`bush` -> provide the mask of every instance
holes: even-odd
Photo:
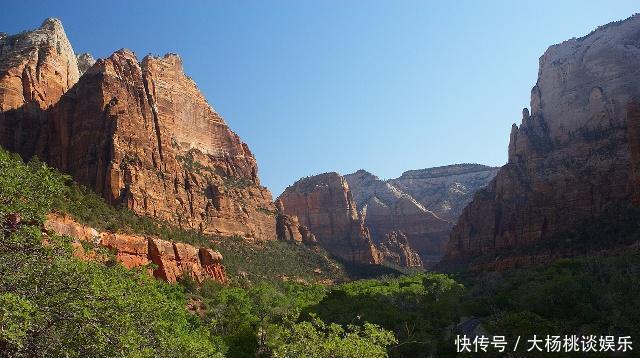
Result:
[[[279,329],[277,333],[269,343],[274,358],[295,358],[299,357],[320,358],[328,357],[343,358],[375,358],[387,356],[386,347],[398,342],[390,331],[385,330],[374,324],[366,323],[361,327],[354,325],[348,325],[346,329],[334,323],[328,325],[315,317],[310,321],[296,323],[289,329]]]

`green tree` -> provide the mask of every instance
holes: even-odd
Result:
[[[139,357],[222,357],[225,349],[220,339],[211,335],[198,318],[186,311],[186,299],[180,286],[166,284],[140,272],[127,270],[120,265],[108,266],[98,262],[87,262],[73,258],[71,239],[43,233],[42,227],[44,216],[52,207],[54,199],[64,193],[67,178],[39,162],[33,161],[26,165],[17,157],[0,150],[0,355],[10,357],[112,357],[116,356]]]
[[[361,327],[354,325],[348,325],[346,329],[337,324],[326,324],[319,319],[315,318],[310,321],[306,321],[294,324],[292,327],[280,328],[277,334],[272,335],[268,343],[275,358],[291,358],[298,357],[321,358],[329,357],[338,358],[372,358],[387,357],[387,347],[397,342],[392,332],[385,330],[374,324],[366,323]]]

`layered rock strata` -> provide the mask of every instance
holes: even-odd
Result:
[[[476,164],[455,164],[446,166],[431,168],[406,171],[398,178],[392,179],[387,182],[413,198],[428,210],[445,220],[455,223],[464,208],[471,201],[478,190],[487,186],[497,173],[500,168]]]
[[[187,274],[199,284],[208,278],[220,282],[227,282],[221,255],[216,251],[206,248],[197,248],[187,244],[167,241],[152,237],[148,237],[109,232],[100,232],[90,227],[81,224],[69,217],[55,214],[47,216],[44,227],[47,232],[68,236],[78,241],[74,244],[75,256],[92,259],[96,256],[86,252],[80,243],[84,242],[96,247],[102,247],[112,250],[115,255],[115,259],[128,269],[151,267],[150,264],[154,264],[155,269],[148,271],[155,277],[173,283]]]

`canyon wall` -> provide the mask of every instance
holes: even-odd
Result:
[[[531,111],[524,109],[521,124],[512,126],[508,162],[486,188],[479,191],[463,212],[451,235],[447,256],[453,258],[493,252],[551,238],[560,231],[598,214],[610,203],[621,200],[638,200],[639,179],[640,117],[638,109],[640,101],[640,15],[635,15],[628,19],[603,26],[584,37],[572,39],[550,47],[540,59],[538,79],[531,92]]]

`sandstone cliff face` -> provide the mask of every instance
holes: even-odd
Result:
[[[473,198],[476,191],[487,186],[497,173],[499,168],[476,164],[457,164],[440,167],[407,171],[398,178],[387,181],[400,190],[410,195],[427,209],[443,219],[455,223],[464,208]]]
[[[0,38],[0,110],[0,145],[28,157],[35,154],[53,166],[72,175],[74,179],[98,192],[111,204],[124,204],[137,214],[150,216],[184,228],[198,230],[206,234],[229,236],[236,235],[263,240],[276,239],[276,215],[271,193],[259,184],[256,161],[250,150],[209,105],[192,80],[184,74],[180,57],[171,54],[161,58],[147,56],[140,63],[131,51],[119,50],[108,58],[99,60],[87,69],[91,62],[90,55],[76,58],[58,20],[47,20],[40,29],[25,34]]]
[[[206,102],[192,81],[184,75],[179,57],[175,55],[168,55],[163,58],[147,57],[139,64],[133,52],[121,50],[104,60],[100,60],[82,76],[80,82],[61,99],[60,103],[52,109],[44,136],[40,139],[37,153],[49,163],[71,174],[81,183],[93,188],[112,204],[123,203],[137,214],[150,216],[190,229],[195,229],[204,233],[227,236],[236,235],[261,239],[275,239],[275,216],[271,193],[259,184],[256,161],[249,149]]]
[[[380,263],[377,250],[372,241],[368,230],[359,219],[355,203],[346,180],[337,173],[327,173],[301,179],[285,190],[278,199],[282,202],[282,212],[287,215],[296,216],[301,224],[309,228],[315,235],[319,244],[332,254],[352,262],[376,264]]]
[[[360,170],[352,174],[344,175],[352,192],[359,214],[365,225],[370,231],[373,241],[379,244],[386,240],[387,236],[396,231],[400,231],[407,237],[411,247],[419,252],[424,262],[430,264],[437,262],[445,251],[445,247],[452,224],[440,218],[420,204],[414,198],[398,189],[393,185],[378,178],[365,170]]]
[[[286,215],[284,212],[284,207],[281,200],[277,200],[275,203],[277,212],[276,223],[276,229],[278,240],[292,242],[301,242],[307,244],[313,245],[317,244],[317,240],[315,236],[308,227],[301,225],[297,216],[293,215]]]
[[[32,156],[43,118],[42,111],[58,102],[62,95],[78,81],[80,75],[76,57],[59,20],[55,19],[46,19],[38,29],[20,34],[0,37],[0,144],[8,150],[19,152],[26,156]]]
[[[618,200],[631,200],[638,195],[638,164],[640,141],[638,106],[640,95],[640,15],[635,15],[629,19],[604,26],[582,38],[570,40],[550,47],[541,58],[538,80],[531,93],[531,112],[523,110],[522,125],[512,127],[509,149],[509,160],[485,190],[481,190],[464,211],[452,233],[448,251],[449,257],[477,254],[548,238],[561,229],[576,224],[581,220],[598,214],[606,204]]]
[[[379,249],[381,261],[389,262],[402,267],[409,267],[422,268],[423,263],[418,252],[414,251],[409,244],[409,242],[405,234],[400,231],[393,231],[386,235],[383,241],[379,245]]]
[[[62,95],[79,80],[79,72],[76,57],[63,29],[61,22],[56,19],[46,19],[41,27],[36,30],[15,35],[0,37],[0,112],[19,108],[26,104],[33,104],[41,108],[46,108],[57,102]]]
[[[195,281],[200,283],[207,279],[211,279],[220,282],[226,282],[224,267],[221,263],[222,257],[218,252],[205,248],[198,248],[182,243],[174,243],[156,238],[108,232],[101,233],[94,229],[81,224],[66,216],[50,214],[45,222],[45,231],[59,235],[64,235],[74,238],[78,242],[74,245],[75,255],[87,259],[97,259],[84,251],[79,242],[85,242],[98,247],[104,247],[114,251],[116,260],[129,269],[144,267],[153,263],[157,268],[148,272],[155,277],[173,283],[185,275],[191,276]]]

